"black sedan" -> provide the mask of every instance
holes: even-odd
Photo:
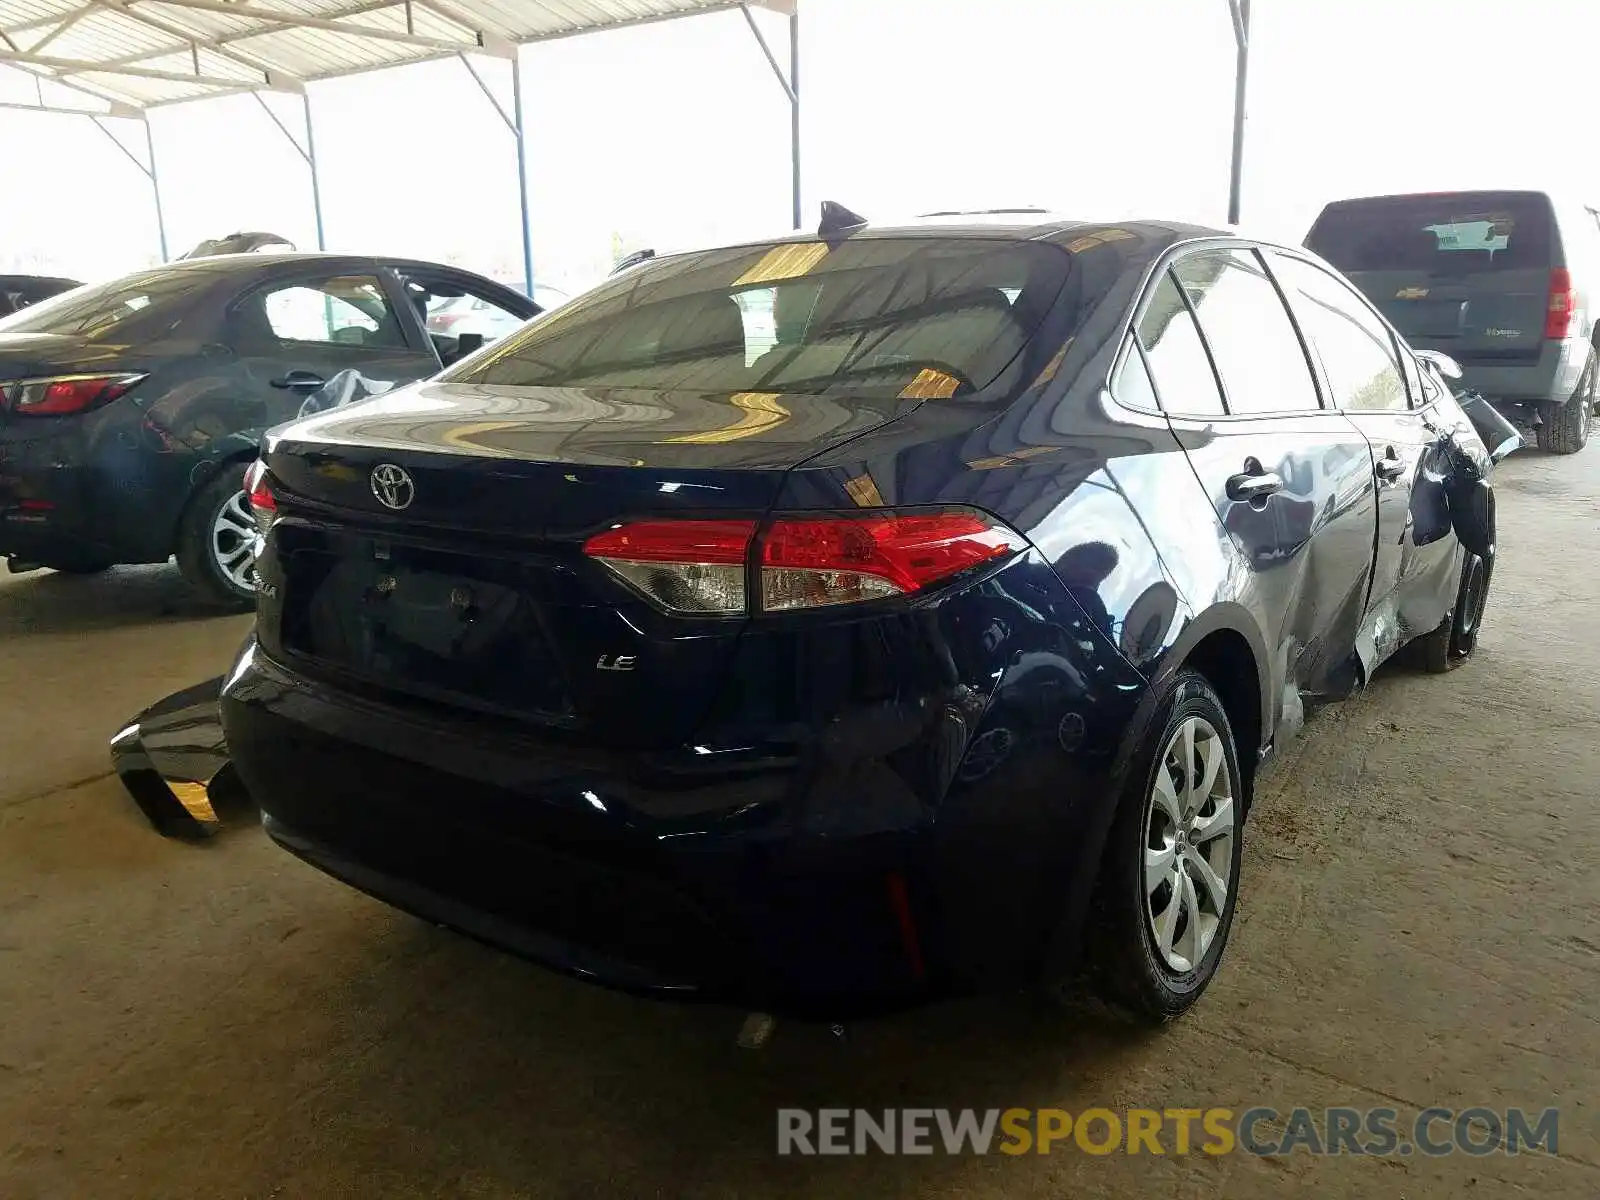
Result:
[[[583,977],[647,993],[728,998],[767,1010],[831,1015],[930,996],[1063,980],[1086,947],[1116,998],[1156,1020],[1188,1009],[1217,970],[1240,892],[1241,836],[1259,766],[1299,728],[1306,705],[1348,696],[1408,642],[1422,663],[1446,671],[1472,655],[1494,555],[1491,455],[1454,396],[1357,291],[1311,254],[1189,226],[1057,223],[850,229],[648,260],[432,381],[274,430],[250,476],[250,504],[265,534],[257,628],[221,687],[222,747],[210,689],[176,698],[118,736],[118,765],[145,796],[168,760],[186,805],[248,792],[273,839],[318,867],[398,906]]]
[[[466,271],[421,262],[336,255],[256,254],[187,260],[77,290],[37,304],[0,321],[0,551],[14,571],[46,566],[69,572],[94,572],[118,563],[161,562],[175,554],[186,575],[209,599],[232,606],[253,603],[253,525],[240,486],[265,429],[296,416],[311,397],[338,380],[375,390],[432,375],[484,340],[428,333],[428,309],[466,295],[521,322],[539,311],[527,297]]]

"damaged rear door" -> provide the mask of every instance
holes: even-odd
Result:
[[[1431,407],[1443,394],[1424,395],[1421,371],[1387,325],[1360,293],[1324,268],[1297,257],[1275,252],[1271,264],[1319,361],[1330,396],[1366,437],[1371,447],[1378,500],[1378,524],[1372,577],[1360,653],[1369,669],[1406,639],[1435,628],[1447,613],[1455,594],[1457,558],[1447,495],[1452,466]]]

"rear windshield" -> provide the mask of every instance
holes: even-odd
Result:
[[[844,388],[854,395],[933,399],[978,391],[996,382],[1022,354],[1067,279],[1071,255],[1046,243],[964,238],[858,238],[834,245],[808,241],[714,250],[648,262],[583,295],[442,377],[449,381],[501,385],[608,386],[746,393],[822,393]]]
[[[0,321],[0,333],[28,333],[94,337],[100,335],[126,336],[136,323],[147,336],[164,320],[171,323],[161,302],[194,287],[211,272],[191,266],[158,268],[128,276],[110,282],[85,286],[39,301]]]
[[[1481,193],[1390,197],[1337,202],[1323,211],[1307,239],[1307,246],[1345,272],[1396,271],[1435,274],[1550,267],[1552,263],[1551,212],[1548,200],[1535,193]]]

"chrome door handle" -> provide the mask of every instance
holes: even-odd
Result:
[[[1229,499],[1235,501],[1252,501],[1261,500],[1281,490],[1284,485],[1281,476],[1275,472],[1264,471],[1249,473],[1242,473],[1229,477],[1226,483],[1226,493]]]

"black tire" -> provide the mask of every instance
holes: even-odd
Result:
[[[1592,348],[1580,379],[1571,397],[1564,403],[1548,401],[1540,405],[1541,422],[1536,429],[1536,440],[1540,449],[1557,454],[1573,454],[1583,449],[1589,438],[1596,398],[1596,381],[1600,371],[1600,355]]]
[[[180,521],[176,556],[181,573],[206,603],[219,608],[237,611],[253,608],[256,600],[254,587],[244,588],[231,578],[219,560],[213,537],[214,528],[223,511],[242,494],[242,477],[247,463],[228,464],[191,497]]]
[[[1486,557],[1468,552],[1464,560],[1454,607],[1439,627],[1414,642],[1414,653],[1424,669],[1431,673],[1440,674],[1455,670],[1469,660],[1475,652],[1492,576],[1492,556]]]
[[[1247,795],[1231,727],[1221,702],[1206,678],[1193,670],[1179,672],[1130,762],[1127,779],[1108,838],[1091,907],[1088,943],[1092,975],[1104,998],[1143,1022],[1158,1024],[1184,1013],[1198,1000],[1214,976],[1228,940],[1237,899],[1242,853],[1241,827]],[[1214,848],[1227,861],[1226,900],[1196,965],[1183,970],[1169,962],[1157,942],[1155,910],[1165,884],[1146,887],[1147,858],[1159,806],[1153,801],[1159,771],[1175,778],[1167,762],[1169,746],[1192,717],[1209,725],[1221,751],[1231,799],[1231,846]],[[1207,798],[1196,810],[1203,815],[1214,801]],[[1171,941],[1177,949],[1182,933]]]

